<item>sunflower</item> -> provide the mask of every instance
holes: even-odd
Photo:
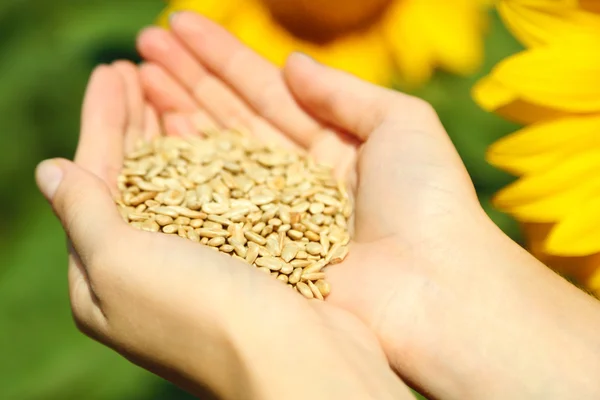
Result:
[[[520,177],[516,181],[499,192],[494,199],[495,206],[507,212],[523,223],[529,246],[533,254],[549,265],[579,281],[600,296],[600,50],[600,15],[592,13],[593,7],[586,9],[574,1],[526,0],[500,2],[500,11],[512,31],[529,49],[507,58],[495,67],[490,75],[482,79],[473,90],[476,101],[486,110],[493,111],[511,120],[527,124],[524,128],[492,144],[488,150],[487,157],[490,163]],[[534,2],[536,7],[528,8]]]
[[[550,44],[576,31],[583,32],[597,32],[599,28],[597,15],[593,15],[593,11],[600,11],[600,2],[596,0],[500,0],[497,4],[497,9],[509,30],[527,47],[532,47]]]
[[[485,0],[292,0],[171,0],[159,20],[160,25],[168,26],[168,16],[172,11],[185,10],[196,11],[223,25],[253,49],[278,65],[282,65],[289,54],[294,51],[301,51],[328,65],[350,72],[366,80],[383,85],[390,85],[395,79],[400,83],[414,86],[426,82],[438,67],[457,74],[469,74],[475,71],[481,62],[483,54],[482,33],[486,21]]]

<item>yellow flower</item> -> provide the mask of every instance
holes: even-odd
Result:
[[[258,52],[278,65],[282,65],[287,55],[294,51],[301,51],[328,65],[350,72],[362,78],[378,84],[389,85],[397,78],[400,82],[412,85],[425,83],[437,67],[459,74],[468,74],[474,72],[480,64],[483,55],[482,34],[486,19],[484,0],[285,0],[172,0],[160,18],[159,23],[164,26],[168,25],[167,18],[172,11],[189,10],[198,12],[221,24]]]
[[[600,8],[597,4],[597,0],[581,0],[582,5],[579,0],[499,0],[497,8],[506,25],[516,37],[526,46],[531,47],[550,44],[576,31],[592,31],[600,29],[600,18],[589,12]]]
[[[498,113],[508,119],[529,125],[491,145],[486,158],[490,163],[520,177],[517,181],[500,191],[494,198],[495,206],[509,213],[522,223],[531,252],[547,264],[578,280],[600,296],[600,50],[600,16],[583,10],[594,11],[591,0],[584,4],[566,0],[507,0],[500,2],[499,8],[508,25],[530,49],[507,58],[495,67],[490,75],[478,82],[473,91],[474,98],[484,109]]]

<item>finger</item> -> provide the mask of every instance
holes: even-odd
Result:
[[[193,134],[197,135],[207,132],[213,131],[219,128],[219,127],[209,115],[203,111],[199,110],[193,113],[181,113],[175,112],[165,113],[163,116],[163,123],[167,135],[183,136],[184,137]]]
[[[188,115],[188,117],[197,132],[201,132],[212,131],[218,129],[218,125],[214,121],[207,113],[201,110],[197,110],[197,111],[193,113]]]
[[[115,69],[107,66],[99,66],[93,73],[90,79],[83,104],[80,138],[75,158],[76,163],[103,180],[113,188],[123,160],[123,145],[125,129],[127,121],[127,109],[123,82]]]
[[[113,67],[120,75],[124,85],[125,89],[127,109],[127,125],[125,134],[124,147],[125,151],[132,151],[136,142],[143,136],[144,112],[144,96],[142,90],[137,67],[132,63],[128,61],[118,61],[113,63]]]
[[[230,126],[242,123],[249,123],[251,119],[255,117],[250,109],[225,85],[204,69],[174,37],[168,32],[159,28],[149,28],[140,35],[138,42],[139,50],[143,57],[149,61],[161,66],[167,73],[163,73],[161,79],[165,81],[169,75],[182,84],[198,103],[201,108],[206,110],[224,126]],[[155,71],[155,76],[159,75]]]
[[[179,113],[170,113],[163,116],[163,124],[167,135],[183,137],[183,138],[188,137],[194,136],[197,132],[192,122],[189,117],[183,114]]]
[[[143,86],[153,109],[156,108],[163,116],[163,123],[168,123],[165,127],[166,134],[180,135],[182,131],[182,125],[181,121],[170,121],[173,119],[172,115],[177,115],[177,120],[180,117],[187,116],[186,124],[190,121],[194,128],[193,130],[184,129],[186,133],[201,132],[208,130],[220,128],[220,126],[215,120],[204,111],[199,109],[194,99],[169,75],[159,65],[147,63],[141,67],[141,77]]]
[[[156,110],[160,114],[167,112],[192,112],[196,111],[198,106],[195,101],[183,87],[163,70],[159,65],[151,63],[146,63],[141,65],[140,70],[140,76],[143,88],[147,98],[150,103]]]
[[[305,55],[296,53],[289,58],[284,70],[284,76],[291,90],[301,105],[324,121],[355,135],[363,141],[385,121],[393,121],[405,129],[440,130],[441,126],[435,112],[427,103],[417,98],[371,84],[361,80],[349,74],[321,65]]]
[[[155,109],[150,105],[146,104],[144,107],[144,126],[142,138],[147,141],[149,141],[158,136],[160,136],[161,132],[160,124],[158,115]]]
[[[150,28],[142,32],[138,40],[138,48],[144,58],[163,67],[168,74],[173,75],[172,79],[181,83],[197,102],[200,109],[204,110],[219,123],[225,127],[234,129],[238,128],[247,129],[257,136],[266,141],[273,141],[291,147],[295,143],[277,130],[266,120],[257,114],[229,87],[204,68],[176,38],[171,33],[159,28]],[[253,79],[248,74],[247,79]]]
[[[257,113],[305,147],[309,147],[323,131],[322,126],[303,111],[290,94],[282,78],[280,69],[251,50],[223,28],[201,15],[183,12],[176,15],[171,21],[172,31],[204,66],[237,92]],[[177,74],[182,81],[192,82],[193,75],[186,73],[190,70],[173,63],[169,69],[173,74]]]
[[[357,165],[358,181],[358,193],[356,201],[356,225],[364,227],[356,232],[355,239],[359,241],[371,241],[400,233],[415,237],[416,227],[424,226],[421,215],[413,210],[428,209],[428,219],[434,214],[441,225],[442,218],[451,223],[448,217],[459,210],[468,210],[469,214],[479,206],[471,181],[458,154],[431,106],[421,100],[367,83],[350,75],[318,64],[305,56],[296,55],[291,57],[285,69],[285,77],[293,93],[304,107],[327,122],[365,141],[361,149]],[[394,209],[398,212],[391,215],[384,210]]]
[[[51,204],[75,250],[85,265],[91,265],[98,257],[112,254],[111,245],[115,237],[123,239],[129,234],[127,225],[123,223],[106,184],[96,176],[76,165],[66,160],[59,159],[43,161],[36,170],[36,180],[40,190]]]
[[[209,115],[204,111],[199,109],[193,98],[169,75],[160,67],[155,64],[144,64],[141,69],[141,73],[143,85],[151,104],[155,106],[161,114],[166,115],[176,114],[179,115],[187,115],[194,125],[196,132],[202,132],[209,129],[215,129],[221,126]],[[174,132],[166,129],[168,135]]]

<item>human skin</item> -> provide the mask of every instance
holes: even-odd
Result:
[[[121,219],[114,203],[116,176],[123,161],[123,153],[141,137],[150,138],[159,133],[157,114],[143,99],[136,66],[125,62],[118,62],[110,66],[100,66],[92,75],[85,99],[80,139],[74,163],[60,159],[44,161],[37,169],[38,185],[58,216],[69,239],[69,282],[72,311],[78,327],[88,335],[114,349],[135,363],[170,380],[202,398],[209,395],[221,399],[291,399],[320,398],[343,399],[414,399],[407,387],[390,369],[377,338],[358,318],[342,308],[320,301],[308,301],[285,285],[230,257],[184,239],[135,230]]]
[[[248,50],[219,27],[194,14],[182,13],[172,18],[172,33],[153,27],[140,35],[139,50],[148,61],[139,71],[144,93],[152,108],[144,104],[134,67],[123,63],[99,69],[90,83],[76,165],[63,160],[46,163],[38,170],[38,183],[61,219],[73,246],[69,272],[73,312],[81,329],[140,364],[193,390],[205,385],[223,398],[239,398],[241,393],[258,398],[292,398],[287,391],[299,380],[318,383],[322,398],[410,398],[408,392],[387,368],[387,361],[398,374],[436,399],[596,398],[598,391],[598,303],[542,266],[500,232],[482,212],[467,173],[431,107],[417,99],[371,85],[297,55],[292,57],[282,72]],[[169,134],[185,135],[207,126],[246,127],[262,139],[305,149],[318,160],[334,165],[340,177],[347,178],[356,202],[353,244],[347,261],[327,271],[334,290],[326,303],[306,301],[280,284],[224,256],[181,239],[132,230],[121,221],[109,194],[126,148],[139,137],[149,138],[159,132],[155,108]],[[62,177],[57,190],[49,170],[57,166]],[[272,379],[273,371],[288,371]],[[233,375],[239,385],[230,385]],[[313,370],[314,363],[326,365]]]
[[[433,398],[447,399],[594,398],[600,396],[600,341],[596,333],[600,324],[600,308],[598,302],[559,277],[505,236],[482,211],[466,170],[431,106],[418,99],[371,85],[295,54],[282,72],[245,47],[217,25],[190,13],[177,13],[171,19],[171,32],[151,27],[141,34],[137,47],[148,62],[141,67],[142,83],[151,103],[177,123],[166,125],[175,134],[184,134],[207,124],[229,127],[244,126],[265,140],[280,140],[305,149],[317,160],[336,166],[339,175],[348,180],[356,199],[356,216],[353,248],[346,262],[327,271],[334,289],[327,302],[345,308],[361,318],[378,336],[395,371]]]

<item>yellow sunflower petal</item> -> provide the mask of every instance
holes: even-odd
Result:
[[[585,32],[592,31],[597,31],[600,24],[600,19],[596,15],[582,10],[576,0],[503,0],[498,5],[498,11],[509,29],[525,46],[534,47],[552,43],[564,36],[577,31]]]
[[[573,207],[577,207],[581,202],[593,195],[600,192],[600,150],[596,150],[577,155],[551,169],[542,173],[524,177],[498,192],[494,199],[495,206],[513,215],[522,221],[531,222],[551,222],[556,221],[568,214]]]
[[[546,243],[546,251],[550,254],[565,256],[582,256],[600,252],[600,195],[599,195],[580,208],[576,209],[568,216],[554,227],[549,236]]]
[[[492,75],[490,75],[479,80],[472,89],[472,95],[475,101],[486,111],[495,111],[504,106],[518,100],[518,96],[517,93],[506,86]]]
[[[429,80],[434,71],[433,51],[428,40],[424,35],[416,34],[416,32],[420,32],[421,26],[420,22],[423,18],[420,14],[418,1],[409,0],[407,1],[398,1],[394,3],[388,13],[383,25],[383,31],[391,49],[393,58],[399,71],[399,74],[408,85],[417,86]]]
[[[372,30],[359,35],[352,35],[338,40],[327,46],[319,47],[314,46],[308,50],[309,54],[322,63],[342,70],[353,74],[367,81],[381,85],[391,85],[395,70],[391,55],[379,30]]]
[[[565,159],[579,152],[594,148],[600,148],[600,115],[588,117],[569,117],[531,125],[520,130],[497,141],[488,148],[486,157],[489,163],[497,167],[517,175],[529,174],[547,169],[559,163]]]
[[[531,116],[526,115],[529,110],[519,110],[514,107],[515,99],[540,109],[538,113],[542,117],[559,113],[579,113],[600,112],[600,51],[589,51],[600,48],[600,35],[597,37],[581,36],[577,42],[565,41],[561,44],[528,50],[509,57],[495,67],[490,76],[483,79],[473,90],[474,99],[487,109],[502,112],[508,110],[520,119],[531,120]]]
[[[483,54],[481,33],[484,23],[481,2],[473,0],[460,0],[449,2],[441,0],[405,0],[396,2],[389,11],[384,24],[384,32],[393,50],[394,56],[402,75],[409,83],[418,84],[428,79],[431,75],[435,67],[441,67],[458,74],[470,74],[480,66]]]
[[[526,239],[528,250],[538,259],[562,275],[569,278],[588,289],[594,291],[596,295],[600,295],[600,253],[590,255],[581,257],[565,257],[550,255],[545,251],[545,243],[548,236],[556,224],[545,224],[527,223],[521,225]]]
[[[266,58],[279,66],[283,65],[290,53],[294,51],[301,51],[328,65],[354,74],[363,79],[376,83],[385,85],[390,83],[393,75],[393,64],[383,39],[378,30],[373,30],[359,34],[351,35],[330,43],[318,46],[296,38],[273,20],[269,14],[268,10],[256,2],[248,2],[239,8],[227,25],[229,29],[245,43]]]
[[[498,192],[494,200],[499,207],[506,208],[517,206],[560,192],[577,185],[584,181],[594,177],[600,177],[598,173],[600,166],[600,150],[595,150],[580,154],[565,161],[546,171],[533,175],[525,176]]]
[[[583,46],[550,46],[521,53],[506,60],[497,66],[493,72],[494,78],[515,92],[523,100],[542,106],[570,112],[593,112],[600,111],[600,51],[590,51],[590,49],[600,49],[600,37],[591,39]]]
[[[554,224],[544,223],[522,223],[520,226],[529,252],[539,259],[543,259],[545,256],[543,249],[545,241]]]
[[[193,11],[201,14],[217,22],[223,22],[235,8],[236,4],[239,0],[171,0],[160,15],[157,22],[158,25],[168,28],[168,19],[171,13],[179,11]]]
[[[578,207],[588,199],[593,196],[600,195],[600,177],[586,182],[563,191],[555,193],[551,195],[540,198],[532,202],[514,207],[509,210],[510,214],[520,221],[535,222],[553,222],[558,221],[570,214],[573,209]]]
[[[481,12],[479,4],[472,0],[455,0],[450,2],[445,0],[417,0],[423,9],[423,14],[428,16],[422,22],[422,34],[427,37],[435,53],[436,60],[440,66],[454,73],[464,75],[473,73],[481,64],[483,57],[483,46],[481,30],[484,23],[483,19],[485,15]]]
[[[472,98],[484,109],[490,112],[494,112],[499,115],[510,121],[522,124],[529,124],[537,122],[550,120],[568,115],[568,113],[545,107],[540,106],[526,102],[516,97],[517,93],[505,86],[491,75],[480,79],[472,89]]]
[[[257,2],[252,1],[248,1],[240,4],[226,27],[242,41],[254,50],[272,62],[279,66],[283,65],[288,55],[294,51],[304,51],[305,44],[295,38],[273,20],[265,7]]]
[[[596,292],[600,291],[600,263],[593,274],[592,274],[587,282],[587,287],[594,292]]]

